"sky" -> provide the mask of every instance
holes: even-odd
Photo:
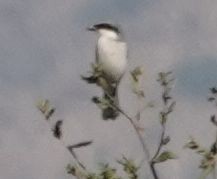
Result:
[[[86,85],[79,77],[90,69],[90,63],[94,61],[94,49],[97,36],[86,31],[86,27],[96,23],[108,22],[120,25],[122,29],[129,48],[128,71],[137,66],[143,66],[144,70],[143,84],[146,96],[145,101],[153,101],[157,108],[148,109],[143,113],[141,125],[145,128],[145,139],[150,151],[153,152],[159,140],[160,130],[158,119],[159,103],[161,89],[156,80],[158,72],[172,70],[176,81],[173,91],[173,95],[177,102],[177,106],[168,123],[167,134],[171,136],[171,141],[167,148],[177,153],[179,159],[159,165],[157,169],[162,179],[197,179],[201,173],[198,167],[200,160],[193,152],[182,148],[188,140],[189,136],[193,136],[206,146],[211,144],[215,136],[215,129],[209,121],[209,116],[217,110],[206,101],[210,87],[217,85],[217,2],[212,0],[136,0],[132,1],[128,0],[36,0],[0,0],[0,124],[0,177],[6,179],[66,179],[73,178],[65,172],[65,166],[73,160],[59,141],[53,138],[50,129],[53,123],[47,123],[37,109],[35,105],[38,99],[47,97],[56,108],[55,120],[64,119],[63,129],[64,133],[63,141],[66,145],[85,140],[94,140],[93,144],[87,148],[77,151],[80,158],[87,165],[90,170],[95,170],[99,163],[110,162],[112,166],[117,166],[115,161],[123,154],[139,162],[142,152],[138,141],[131,126],[125,118],[121,117],[115,121],[106,121],[101,120],[99,109],[90,101],[91,97],[102,92],[94,86]],[[132,94],[129,79],[129,73],[126,73],[120,86],[119,93],[122,108],[131,115],[135,114],[137,103],[136,98]]]

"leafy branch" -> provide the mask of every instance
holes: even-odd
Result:
[[[172,99],[170,92],[172,88],[171,85],[173,83],[174,79],[170,77],[171,72],[163,73],[159,73],[159,78],[158,80],[163,88],[162,100],[163,102],[163,109],[160,113],[160,120],[162,128],[161,134],[160,141],[154,156],[150,159],[149,151],[146,145],[140,129],[135,121],[135,119],[139,121],[141,117],[141,110],[138,110],[137,114],[136,114],[135,118],[130,116],[119,106],[115,105],[111,96],[109,100],[102,97],[93,97],[92,100],[99,108],[104,109],[109,107],[116,111],[120,113],[126,118],[128,119],[133,128],[142,147],[146,161],[148,161],[150,169],[154,178],[156,179],[160,178],[157,175],[155,168],[155,164],[166,161],[169,159],[175,159],[176,155],[169,151],[164,151],[160,153],[163,146],[167,144],[170,140],[170,136],[165,136],[166,127],[166,123],[169,115],[174,109],[176,103]],[[106,79],[103,79],[103,74],[100,70],[100,67],[96,67],[96,65],[92,65],[92,71],[90,76],[86,77],[82,76],[82,79],[89,83],[94,84],[101,87],[105,92],[109,82],[106,82]],[[141,75],[143,74],[141,67],[136,67],[131,73],[133,92],[137,96],[139,100],[145,98],[144,92],[140,86]]]
[[[137,125],[134,121],[133,117],[131,117],[122,109],[113,102],[114,99],[108,94],[106,95],[110,97],[110,99],[106,99],[103,97],[96,97],[96,96],[92,98],[92,101],[103,110],[104,109],[108,107],[110,107],[115,110],[119,112],[126,118],[127,118],[134,129],[135,132],[142,147],[144,153],[148,161],[149,157],[149,152],[143,138]],[[82,79],[91,84],[95,84],[103,89],[106,89],[108,85],[108,83],[104,77],[103,78],[103,73],[101,70],[100,66],[97,66],[97,64],[92,64],[92,71],[88,77],[82,76]],[[143,74],[142,73],[141,69],[137,67],[134,71],[131,72],[131,76],[132,76],[135,88],[132,90],[140,97],[144,97],[144,94],[142,90],[138,90],[139,82],[139,76]]]
[[[81,162],[76,153],[76,152],[73,150],[81,147],[85,147],[88,146],[92,144],[92,140],[84,141],[77,143],[78,144],[68,145],[68,146],[64,144],[63,139],[62,141],[63,132],[62,130],[63,120],[57,120],[52,128],[53,136],[61,142],[62,144],[70,153],[76,162],[78,166],[76,166],[80,168],[84,171],[82,172],[87,172],[86,169],[86,168],[82,162]],[[38,110],[42,113],[46,121],[49,122],[53,116],[55,112],[55,108],[50,104],[49,100],[40,100],[37,104],[37,106]],[[78,179],[80,179],[79,175],[76,175]]]
[[[138,175],[137,173],[139,169],[140,168],[136,166],[133,160],[131,160],[127,159],[124,155],[122,159],[123,160],[117,160],[119,161],[117,162],[123,166],[123,169],[127,174],[129,178],[130,179],[138,179]]]
[[[217,153],[217,128],[216,131],[216,138],[215,140],[210,147],[206,148],[201,146],[195,139],[191,138],[190,140],[184,147],[192,150],[196,153],[202,157],[199,167],[202,171],[200,178],[200,179],[204,179],[212,173],[213,174],[213,178],[216,179],[216,171]],[[208,101],[212,103],[216,106],[217,106],[217,89],[216,87],[212,87],[211,89],[210,87],[210,94],[208,98]],[[214,114],[210,116],[210,121],[211,121],[213,125],[217,127],[216,115]]]
[[[91,173],[93,172],[84,173],[77,167],[69,165],[67,167],[67,172],[72,175],[75,176],[79,176],[80,178],[76,177],[79,179],[123,179],[122,177],[117,174],[117,170],[109,165],[110,164],[101,164],[100,166],[100,170],[99,172]],[[127,175],[127,179],[138,179],[138,175],[137,172],[139,168],[134,162],[133,160],[127,159],[127,158],[123,156],[122,159],[117,161],[123,168],[124,171]]]
[[[160,72],[158,76],[158,81],[163,89],[162,95],[163,109],[160,113],[161,133],[160,137],[160,141],[157,147],[157,149],[150,161],[150,164],[153,175],[155,179],[158,179],[159,177],[157,174],[155,167],[155,164],[159,163],[164,162],[170,159],[175,159],[177,158],[175,154],[173,152],[169,151],[166,150],[166,151],[161,152],[164,146],[168,144],[170,141],[170,137],[168,136],[166,136],[166,124],[168,120],[169,114],[171,114],[173,112],[176,102],[175,102],[170,94],[172,88],[172,84],[174,80],[171,76],[172,73],[170,72]]]

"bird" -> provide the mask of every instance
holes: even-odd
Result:
[[[109,100],[112,105],[116,107],[116,110],[114,107],[108,106],[102,111],[102,116],[104,120],[111,119],[115,119],[118,117],[119,113],[117,109],[119,108],[118,87],[122,78],[125,73],[127,66],[127,43],[123,40],[123,35],[119,27],[109,23],[99,23],[87,28],[87,30],[95,32],[99,35],[96,43],[95,56],[95,62],[97,66],[99,66],[102,73],[103,78],[106,82],[107,86],[103,88],[104,94],[104,99]]]

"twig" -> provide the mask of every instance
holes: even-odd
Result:
[[[142,136],[139,131],[137,126],[131,117],[127,114],[121,109],[116,106],[114,107],[123,115],[127,118],[133,127],[138,138],[140,142],[144,153],[145,153],[147,160],[149,160],[150,156],[149,152],[145,143]]]
[[[68,146],[65,145],[63,140],[61,139],[59,139],[59,140],[64,148],[69,152],[78,165],[79,166],[86,172],[86,167],[85,166],[80,160],[77,155],[74,151],[75,150],[69,150]]]
[[[154,163],[150,162],[150,154],[146,144],[145,143],[145,142],[139,130],[132,117],[131,117],[123,110],[119,107],[113,103],[108,104],[110,105],[118,111],[129,120],[130,124],[132,125],[137,136],[142,147],[144,154],[144,158],[145,156],[144,161],[145,159],[148,163],[149,168],[150,166],[150,171],[151,171],[154,178],[154,179],[158,179],[158,177],[154,167]],[[107,95],[112,101],[113,99],[108,93]],[[164,137],[164,134],[163,135]]]
[[[129,120],[129,121],[133,127],[138,138],[142,147],[144,153],[147,159],[147,161],[149,160],[150,156],[148,149],[144,141],[142,136],[139,131],[137,126],[134,121],[132,117],[131,117],[123,110],[119,107],[113,103],[109,103],[109,105],[113,108],[114,108],[118,111]],[[113,102],[113,98],[108,94],[107,95]]]
[[[163,143],[165,135],[165,132],[166,128],[164,123],[162,126],[162,128],[161,135],[159,144],[155,153],[151,160],[152,163],[154,160],[159,154],[163,145]]]
[[[83,171],[87,172],[86,169],[86,167],[84,165],[77,156],[75,152],[68,149],[70,148],[66,147],[68,146],[66,145],[65,144],[61,137],[56,138],[59,140],[62,145],[71,155],[78,165],[79,166],[83,169]],[[48,122],[49,124],[49,120],[45,120]]]
[[[82,162],[81,162],[76,154],[72,148],[71,150],[65,145],[64,144],[62,141],[64,147],[67,149],[68,149],[68,150],[72,156],[81,168],[85,171],[86,171],[86,168]]]
[[[166,76],[170,74],[170,72],[168,73],[160,73],[159,75],[160,79],[158,80],[163,88],[162,99],[163,104],[163,108],[166,109],[166,112],[163,111],[159,114],[161,114],[161,132],[159,144],[158,143],[157,149],[152,158],[150,161],[151,170],[153,175],[155,179],[159,179],[159,178],[156,171],[155,166],[156,162],[155,161],[156,159],[159,155],[163,146],[164,144],[165,146],[164,138],[165,140],[166,123],[168,115],[173,111],[173,108],[175,104],[174,100],[169,106],[168,101],[172,99],[172,98],[169,94],[169,93],[171,89],[169,86],[170,82],[171,82],[174,80],[172,79],[168,81]]]
[[[113,104],[110,104],[124,116],[128,119],[130,123],[133,127],[137,136],[142,147],[143,151],[145,155],[144,155],[147,161],[149,161],[150,155],[147,147],[144,140],[143,139],[143,138],[138,129],[137,126],[134,121],[133,118],[132,118],[124,111],[117,106]],[[152,163],[148,162],[150,169],[154,178],[154,179],[158,179],[157,175],[156,174],[155,169],[153,167]]]
[[[153,162],[150,162],[150,165],[151,171],[153,175],[154,179],[159,179],[159,178],[156,171],[155,166]]]
[[[160,141],[158,145],[157,149],[154,155],[150,161],[150,163],[151,169],[155,179],[158,179],[159,178],[156,171],[155,167],[155,163],[154,161],[159,154],[163,145],[165,135],[165,131],[166,129],[165,124],[162,124],[162,129],[161,134]]]

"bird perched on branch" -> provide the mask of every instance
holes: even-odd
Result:
[[[96,46],[96,64],[99,68],[101,70],[104,84],[100,86],[104,89],[104,99],[109,100],[112,105],[117,107],[119,106],[118,93],[118,86],[122,77],[126,71],[127,63],[127,47],[126,43],[122,40],[122,35],[119,28],[111,24],[107,23],[100,23],[88,28],[89,31],[97,32],[98,36],[98,40]],[[118,110],[111,106],[107,106],[107,107],[103,109],[102,114],[104,120],[111,119],[115,119],[118,115]]]

